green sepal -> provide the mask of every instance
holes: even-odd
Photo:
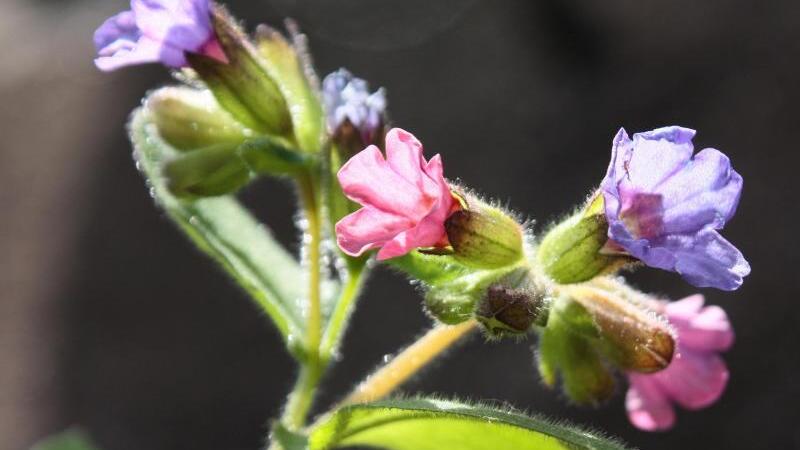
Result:
[[[601,253],[608,240],[607,234],[608,226],[604,212],[602,195],[596,195],[584,209],[548,231],[538,247],[536,257],[544,272],[556,282],[562,284],[577,283],[591,279],[598,275],[613,272],[632,260],[627,256]]]
[[[155,91],[146,98],[145,106],[151,113],[160,135],[165,141],[178,150],[193,150],[217,144],[240,144],[252,132],[244,127],[219,105],[210,91],[184,87],[166,87]]]
[[[238,149],[238,153],[252,171],[259,174],[278,175],[296,175],[305,172],[310,169],[315,162],[315,158],[309,155],[292,150],[280,143],[275,139],[267,137],[260,137],[247,140]]]
[[[567,397],[578,404],[598,404],[613,396],[615,383],[612,371],[605,363],[594,344],[592,335],[596,335],[596,331],[589,315],[580,306],[566,298],[555,299],[546,328],[540,329],[539,346],[537,357],[537,366],[544,383],[552,388],[561,379],[563,390]]]
[[[309,152],[319,152],[324,136],[324,112],[317,90],[315,77],[306,45],[305,36],[299,33],[292,22],[286,22],[294,42],[289,43],[280,32],[265,25],[259,26],[256,31],[256,48],[265,61],[264,67],[281,92],[288,106],[293,126],[294,137],[300,149]]]
[[[466,199],[466,208],[462,209],[451,214],[445,222],[445,227],[449,241],[453,248],[453,256],[460,262],[468,266],[483,269],[495,269],[515,265],[523,258],[523,233],[522,228],[515,220],[502,210],[488,205],[471,197]]]
[[[218,144],[179,155],[164,165],[163,174],[166,179],[169,190],[177,197],[185,199],[219,196],[235,192],[251,181],[251,173],[248,167],[237,154],[238,145],[224,144]]]
[[[366,404],[346,406],[325,417],[310,430],[309,450],[326,450],[345,447],[362,446],[392,450],[442,450],[447,449],[470,450],[622,450],[626,448],[624,444],[591,431],[575,426],[521,413],[506,406],[500,407],[434,398],[413,398],[409,399],[392,399]]]
[[[229,62],[222,62],[207,56],[187,52],[186,56],[189,64],[213,93],[220,105],[245,126],[259,133],[287,137],[292,134],[292,121],[287,104],[281,91],[266,69],[265,62],[243,32],[223,7],[216,6],[212,16],[212,20],[216,35]]]

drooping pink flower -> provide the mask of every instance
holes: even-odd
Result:
[[[422,144],[410,133],[396,127],[386,134],[386,159],[376,146],[370,146],[354,156],[339,170],[338,179],[346,196],[364,207],[340,220],[335,227],[339,247],[348,255],[357,256],[371,249],[380,248],[377,256],[380,260],[401,256],[417,248],[447,245],[447,240],[444,223],[456,205],[448,184],[443,177],[443,169],[440,156],[436,155],[428,161],[424,160]]]
[[[675,421],[674,403],[691,410],[701,409],[714,403],[723,393],[729,377],[729,372],[719,353],[730,348],[734,339],[734,332],[723,309],[717,306],[704,306],[704,296],[697,294],[678,301],[662,305],[662,311],[676,330],[678,337],[678,345],[672,361],[665,370],[651,374],[627,373],[630,384],[626,398],[626,407],[629,419],[635,427],[648,431],[659,431],[671,428]]]

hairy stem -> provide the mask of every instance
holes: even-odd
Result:
[[[348,271],[348,278],[334,309],[324,334],[320,352],[323,365],[327,363],[336,351],[347,323],[349,317],[351,313],[353,304],[359,293],[363,279],[363,275],[365,270],[363,266]]]
[[[463,337],[473,330],[477,328],[477,323],[474,319],[454,326],[437,325],[379,369],[364,380],[345,398],[339,406],[374,401],[382,398],[389,394],[421,369]]]
[[[304,426],[309,411],[312,405],[317,386],[322,375],[323,369],[320,356],[320,348],[322,332],[320,285],[321,281],[321,211],[314,182],[310,175],[300,179],[298,184],[307,224],[308,239],[304,239],[307,258],[308,284],[307,326],[306,328],[305,357],[301,362],[300,374],[286,406],[282,422],[291,429],[299,429]]]

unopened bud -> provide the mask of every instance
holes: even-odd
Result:
[[[191,150],[206,147],[217,144],[237,144],[242,142],[248,134],[247,130],[220,107],[210,92],[187,88],[169,87],[158,90],[149,97],[146,102],[146,107],[152,114],[153,120],[161,137],[169,144],[179,150]]]
[[[499,209],[487,205],[477,200],[467,199],[466,208],[455,212],[445,221],[445,227],[449,241],[454,250],[453,256],[460,262],[471,267],[491,269],[514,265],[522,259],[523,253],[523,233],[522,228],[515,220]]]
[[[266,67],[266,63],[226,11],[222,8],[216,7],[212,16],[213,25],[218,39],[228,61],[222,62],[214,58],[198,54],[187,53],[186,57],[191,66],[214,94],[220,105],[245,126],[257,132],[286,137],[291,135],[292,122],[286,100],[275,80],[271,77]]]
[[[535,321],[539,326],[547,323],[547,309],[545,296],[543,292],[531,289],[512,288],[501,284],[493,284],[487,289],[474,314],[491,336],[517,335],[527,333]]]
[[[675,348],[675,337],[668,323],[654,312],[627,299],[622,295],[606,290],[588,286],[577,286],[569,291],[576,302],[580,303],[590,316],[598,330],[603,353],[619,367],[625,370],[647,373],[659,371],[667,367],[672,359]]]
[[[164,166],[163,171],[169,190],[178,198],[191,198],[215,196],[232,193],[244,186],[250,181],[251,175],[249,168],[236,153],[237,145],[220,144],[182,154]]]
[[[597,194],[582,211],[556,226],[545,235],[537,250],[537,259],[546,274],[556,282],[562,284],[577,283],[591,279],[598,275],[615,271],[632,260],[628,257],[620,255],[606,253],[602,251],[608,240],[608,224],[604,215],[603,197]]]
[[[288,106],[296,141],[301,149],[310,152],[315,152],[320,149],[323,139],[325,118],[322,105],[318,94],[319,84],[313,69],[306,43],[306,37],[299,32],[294,22],[287,20],[286,24],[291,38],[291,43],[278,31],[265,25],[260,25],[256,31],[256,48],[264,60],[267,72],[276,83]]]

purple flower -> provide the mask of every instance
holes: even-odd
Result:
[[[373,143],[378,136],[378,131],[383,125],[386,103],[385,92],[382,88],[370,94],[368,84],[365,80],[355,77],[347,69],[342,68],[324,77],[322,91],[323,101],[327,114],[327,124],[329,131],[333,134],[347,121],[358,130],[363,143]]]
[[[727,156],[715,149],[705,149],[693,156],[692,138],[696,134],[694,130],[673,126],[635,134],[632,141],[622,128],[614,138],[611,162],[601,188],[605,202],[605,211],[608,224],[609,249],[617,248],[650,266],[680,273],[689,283],[699,287],[714,287],[725,290],[733,290],[739,287],[751,268],[740,251],[718,233],[735,212],[742,190],[742,177],[733,169]]]
[[[94,33],[94,43],[98,53],[95,63],[100,70],[111,71],[125,66],[156,62],[175,68],[187,66],[185,52],[203,54],[223,61],[227,61],[213,31],[209,0],[131,0],[131,10],[122,12],[106,20]]]
[[[707,407],[719,398],[726,387],[729,375],[726,365],[718,353],[727,350],[733,344],[734,334],[724,310],[716,306],[703,307],[704,299],[702,295],[693,295],[682,300],[664,304],[660,308],[677,332],[678,346],[675,355],[667,368],[653,374],[628,373],[630,386],[626,396],[626,407],[629,419],[636,427],[648,431],[656,431],[670,429],[676,420],[672,402],[691,410]]]

